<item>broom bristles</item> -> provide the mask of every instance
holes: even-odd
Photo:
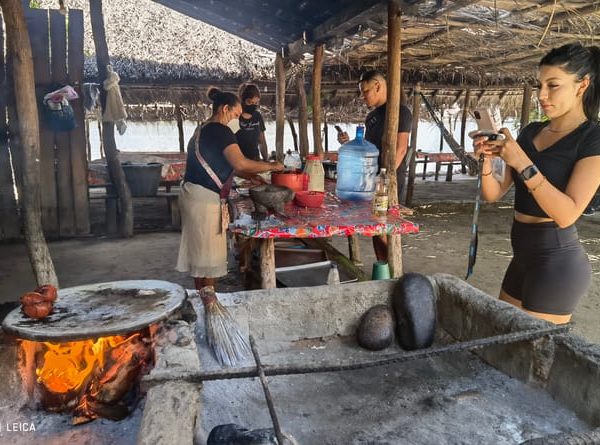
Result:
[[[251,351],[249,343],[242,333],[240,328],[227,309],[215,298],[214,300],[205,305],[205,320],[207,341],[214,353],[217,360],[221,365],[231,367],[249,355]]]

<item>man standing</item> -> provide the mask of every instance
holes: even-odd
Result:
[[[359,88],[365,104],[372,109],[365,119],[365,139],[375,145],[379,151],[379,168],[383,167],[383,142],[387,96],[387,84],[384,76],[379,70],[373,70],[362,73],[359,80]],[[406,105],[400,105],[400,112],[398,132],[396,146],[396,170],[398,190],[398,202],[400,203],[404,188],[407,166],[406,156],[412,119],[412,114]],[[378,260],[387,260],[387,243],[386,236],[372,238],[376,256]],[[338,142],[342,144],[349,140],[348,134],[344,132],[338,135]]]

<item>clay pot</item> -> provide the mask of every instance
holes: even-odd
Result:
[[[261,212],[265,212],[269,210],[274,210],[282,214],[284,204],[292,200],[294,196],[294,192],[289,188],[282,186],[269,184],[258,185],[249,189],[250,196],[254,203],[256,211]]]
[[[295,192],[303,190],[305,173],[300,170],[292,170],[294,171],[274,172],[271,173],[271,184],[278,185],[286,187]]]

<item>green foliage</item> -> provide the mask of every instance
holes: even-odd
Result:
[[[39,0],[30,0],[29,5],[30,8],[35,9],[41,9],[41,4]]]

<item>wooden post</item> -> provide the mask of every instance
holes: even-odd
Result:
[[[261,279],[261,289],[267,289],[276,288],[275,261],[275,257],[274,238],[268,238],[266,239],[259,239],[259,246],[260,269]]]
[[[186,152],[185,151],[185,145],[183,125],[183,118],[180,104],[176,102],[175,107],[175,112],[177,123],[178,132],[179,140],[179,151],[182,153]]]
[[[323,113],[323,127],[324,147],[324,151],[327,152],[328,152],[328,125],[327,120],[326,113]]]
[[[411,126],[411,137],[408,157],[410,161],[409,166],[409,171],[405,205],[408,207],[412,206],[412,202],[414,191],[414,187],[416,172],[417,137],[418,133],[418,126],[420,115],[421,96],[420,93],[420,85],[418,82],[413,91],[412,116],[413,118]]]
[[[321,136],[321,87],[322,71],[324,55],[324,44],[319,44],[315,46],[314,55],[312,85],[312,107],[313,117],[312,121],[313,127],[314,151],[317,154],[321,154],[323,151]]]
[[[85,122],[86,143],[86,147],[87,157],[88,162],[92,160],[91,144],[90,137],[90,128],[89,121],[86,117]]]
[[[398,6],[394,0],[388,0],[388,28],[387,52],[388,56],[387,101],[383,143],[383,155],[384,163],[388,168],[390,183],[388,194],[390,205],[398,204],[396,176],[395,172],[396,154],[396,146],[399,118],[401,87],[401,13]],[[401,236],[391,234],[388,238],[388,260],[392,277],[400,277],[403,273],[401,245]]]
[[[12,81],[9,83],[5,75],[4,38],[4,25],[2,20],[0,20],[0,241],[6,239],[17,238],[21,236],[21,224],[14,191],[13,173],[11,167],[11,155],[8,143],[9,137],[9,131],[7,123],[7,108],[9,101],[9,93],[12,97]],[[12,160],[13,165],[17,164],[18,159],[14,158]],[[14,98],[10,99],[14,102]]]
[[[299,150],[298,143],[298,138],[295,127],[294,123],[291,117],[288,117],[287,119],[292,135],[294,146],[294,150],[297,152]]]
[[[442,129],[439,129],[440,133],[439,146],[439,152],[441,152],[443,151],[443,147],[444,141],[443,133]],[[444,107],[442,104],[440,118],[440,122],[443,122],[444,108]]]
[[[461,119],[461,132],[460,145],[466,150],[465,143],[466,123],[469,110],[470,99],[471,95],[471,90],[469,87],[466,91]],[[466,165],[462,162],[461,171],[464,175],[466,171]]]
[[[525,84],[523,94],[522,108],[521,111],[520,129],[523,129],[529,122],[529,114],[530,106],[531,102],[532,88],[530,84]]]
[[[284,157],[284,137],[285,115],[285,93],[286,85],[284,61],[282,55],[278,52],[276,56],[275,63],[276,87],[276,156],[278,161],[282,161]]]
[[[58,286],[58,281],[48,247],[43,233],[41,220],[40,169],[39,159],[40,155],[39,126],[37,103],[35,95],[34,70],[30,40],[24,16],[23,6],[21,0],[0,0],[7,36],[7,54],[12,61],[13,78],[22,154],[23,180],[23,193],[22,197],[25,235],[28,253],[35,277],[38,285],[49,284]]]
[[[114,122],[102,122],[102,134],[109,173],[113,185],[119,197],[120,206],[119,223],[119,231],[121,236],[130,238],[133,234],[133,208],[131,194],[125,179],[125,175],[121,166],[114,136]],[[90,0],[90,12],[92,31],[96,53],[98,70],[99,82],[102,85],[107,76],[107,66],[109,63],[109,56],[105,33],[104,21],[102,9],[102,0]],[[106,98],[106,91],[101,87],[101,102],[104,108]]]
[[[304,75],[302,71],[299,71],[296,75],[296,84],[298,97],[299,111],[299,119],[298,123],[299,129],[299,146],[301,158],[305,159],[307,156],[309,151],[308,130],[308,121],[307,100],[304,79]]]

